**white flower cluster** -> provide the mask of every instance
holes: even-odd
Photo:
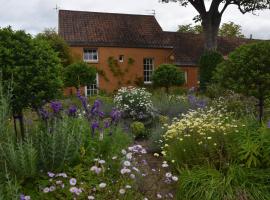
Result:
[[[137,120],[142,120],[153,116],[154,114],[154,109],[153,104],[151,100],[151,93],[147,92],[145,88],[139,88],[133,87],[129,86],[131,87],[123,87],[119,89],[115,97],[114,98],[114,104],[115,102],[117,108],[120,110],[127,116]]]

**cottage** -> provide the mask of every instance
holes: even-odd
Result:
[[[198,82],[198,69],[197,65],[199,58],[203,51],[203,35],[197,35],[163,31],[161,27],[154,16],[150,15],[139,15],[111,13],[104,13],[80,11],[59,10],[59,34],[69,45],[74,58],[84,61],[96,67],[98,72],[95,85],[85,86],[84,90],[86,95],[91,95],[96,94],[99,90],[103,90],[107,92],[112,92],[116,90],[121,86],[151,84],[151,75],[156,68],[161,64],[166,63],[174,64],[184,71],[186,80],[184,87],[196,87]],[[238,46],[246,42],[248,40],[236,38],[234,39],[220,38],[218,39],[219,51],[226,55]],[[65,95],[75,91],[70,88],[66,88]]]

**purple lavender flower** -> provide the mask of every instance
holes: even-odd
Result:
[[[75,105],[71,105],[68,110],[68,115],[71,116],[75,116],[77,111],[77,107]]]
[[[52,108],[53,112],[57,114],[58,113],[59,113],[62,108],[62,106],[61,102],[55,101],[51,102],[50,106],[51,104],[51,110]]]
[[[109,128],[110,126],[110,121],[109,120],[105,120],[104,123],[104,128]]]
[[[201,99],[202,100],[197,100],[197,104],[196,102],[197,107],[201,108],[205,108],[207,104],[207,102],[205,100]]]
[[[92,122],[92,127],[91,125],[92,131],[92,136],[94,136],[95,131],[98,127],[99,129],[99,123],[97,121],[93,121],[95,122]]]
[[[102,103],[101,102],[100,100],[95,100],[95,101],[92,107],[90,113],[91,111],[91,115],[96,116],[94,115],[99,115],[100,111],[100,107]]]
[[[80,100],[82,104],[85,111],[88,112],[87,102],[87,98],[86,97],[81,95],[79,89],[77,92],[77,96]]]
[[[44,108],[40,108],[38,112],[39,112],[39,114],[43,120],[45,120],[49,119],[49,115],[48,110],[47,112]]]
[[[114,108],[113,107],[111,114],[110,115],[113,123],[115,123],[120,120],[121,114],[121,112]]]

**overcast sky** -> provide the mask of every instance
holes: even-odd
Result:
[[[151,14],[155,9],[157,20],[165,31],[176,31],[179,24],[184,24],[193,23],[192,18],[198,14],[192,6],[182,7],[178,3],[162,4],[157,1],[159,0],[0,0],[0,27],[4,27],[10,25],[15,29],[23,29],[33,34],[40,32],[46,28],[53,27],[57,27],[57,12],[53,9],[57,4],[60,9],[79,10],[101,12],[114,12],[121,13],[144,14]],[[270,39],[270,10],[257,12],[257,15],[249,14],[242,15],[235,6],[229,6],[222,19],[222,23],[232,21],[242,26],[243,32],[248,38],[250,34],[253,34],[253,38]]]

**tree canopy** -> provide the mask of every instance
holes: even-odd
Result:
[[[205,50],[215,50],[217,47],[217,38],[222,16],[227,9],[230,5],[234,5],[238,7],[239,11],[242,13],[253,12],[258,10],[269,9],[270,5],[270,0],[159,0],[166,3],[171,2],[179,2],[181,6],[186,6],[190,4],[194,7],[199,14],[199,17],[202,23],[203,31],[205,38]],[[210,6],[208,10],[206,7],[207,2],[210,2]]]
[[[50,29],[45,29],[44,32],[38,34],[36,37],[38,39],[46,40],[51,46],[58,54],[58,55],[61,60],[62,65],[65,67],[72,63],[72,57],[69,48],[68,44],[66,43],[64,39],[59,36],[55,30],[56,29],[52,29],[48,28]]]
[[[167,93],[169,92],[169,88],[172,86],[183,85],[185,81],[184,77],[184,73],[179,69],[178,70],[176,66],[169,64],[162,64],[155,70],[152,76],[152,78],[154,86],[161,87],[165,87]]]
[[[263,113],[263,108],[265,99],[269,97],[270,93],[270,87],[269,89],[270,81],[270,42],[259,42],[241,46],[233,52],[229,54],[228,59],[226,60],[218,66],[214,75],[214,80],[219,84],[225,88],[247,95],[253,96],[259,99],[260,115],[260,119],[262,119]]]
[[[222,24],[222,25],[219,31],[219,36],[226,37],[233,37],[244,38],[244,35],[242,33],[242,29],[241,25],[236,24],[232,22],[230,22],[226,23]]]
[[[81,86],[85,86],[90,85],[94,83],[96,79],[96,72],[97,74],[95,67],[91,66],[84,62],[77,62],[67,66],[64,70],[64,82],[65,86],[70,87],[74,87],[77,89],[81,88],[79,87]]]
[[[244,36],[242,32],[242,28],[241,25],[236,24],[233,22],[229,22],[227,23],[223,23],[220,28],[219,31],[218,36],[227,37],[233,37],[244,38]],[[202,25],[198,24],[194,25],[190,24],[185,24],[187,25],[179,25],[178,28],[178,32],[184,33],[188,33],[199,34],[203,33],[203,29]]]

